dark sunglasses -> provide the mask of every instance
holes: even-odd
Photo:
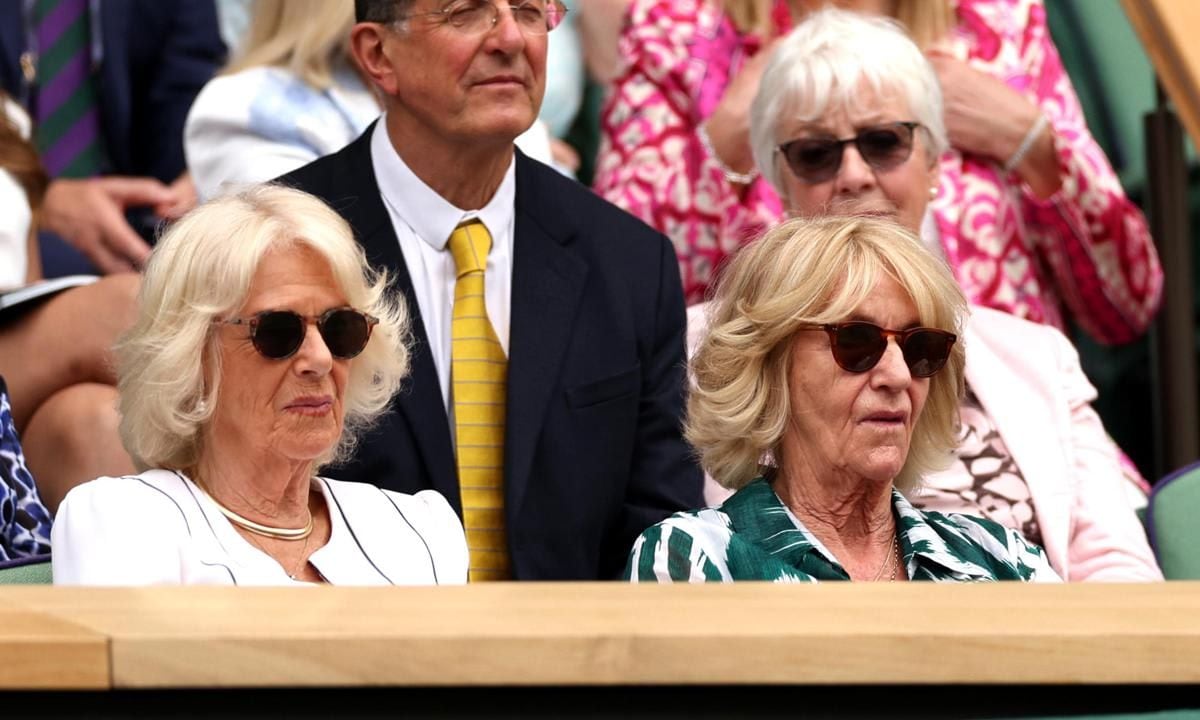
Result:
[[[840,367],[851,373],[864,373],[876,366],[886,351],[888,338],[895,337],[912,376],[919,378],[927,378],[938,372],[946,363],[956,338],[955,334],[934,328],[919,327],[902,330],[889,330],[868,322],[853,321],[800,328],[806,330],[823,330],[829,336],[832,354]]]
[[[799,179],[810,184],[819,184],[833,179],[839,172],[846,144],[853,143],[864,161],[874,169],[886,171],[896,167],[908,160],[912,153],[914,132],[921,125],[916,122],[897,122],[862,129],[855,137],[841,139],[831,136],[818,135],[793,140],[778,146],[777,150],[782,154],[791,172]]]
[[[378,319],[354,309],[342,307],[328,310],[316,318],[307,317],[289,310],[269,310],[258,313],[248,318],[234,318],[217,322],[227,324],[249,326],[251,341],[259,353],[268,359],[279,360],[287,359],[297,352],[303,343],[308,323],[315,320],[319,332],[330,353],[336,358],[344,360],[354,358],[364,350]]]

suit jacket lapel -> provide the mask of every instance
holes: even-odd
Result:
[[[437,374],[420,310],[394,228],[377,185],[370,152],[370,142],[375,122],[362,136],[341,153],[346,161],[338,169],[339,186],[348,188],[346,200],[332,204],[355,229],[373,267],[386,267],[391,277],[391,285],[403,292],[409,316],[410,338],[410,371],[394,403],[407,420],[430,475],[432,487],[444,495],[453,507],[461,514],[461,499],[446,409],[442,398]]]
[[[553,202],[540,193],[533,162],[517,152],[516,205],[509,355],[505,456],[506,515],[514,523],[528,484],[534,452],[551,396],[559,386],[560,368],[571,337],[573,323],[588,271],[586,263],[569,249],[575,228],[568,219],[556,213]]]

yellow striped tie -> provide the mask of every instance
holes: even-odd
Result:
[[[455,261],[457,277],[452,322],[452,384],[457,444],[457,460],[467,542],[470,553],[469,581],[502,580],[510,576],[504,513],[503,462],[507,359],[487,315],[484,290],[484,271],[492,240],[487,228],[477,219],[457,226],[449,241],[449,248]]]

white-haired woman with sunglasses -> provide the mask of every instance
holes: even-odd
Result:
[[[461,524],[447,500],[432,490],[409,495],[318,477],[318,468],[348,455],[356,439],[386,407],[407,371],[406,313],[387,287],[387,277],[372,271],[346,223],[319,200],[296,190],[266,185],[210,201],[176,222],[157,245],[145,272],[136,324],[117,348],[122,440],[142,474],[100,478],[73,489],[61,504],[51,536],[55,583],[121,585],[164,584],[290,585],[299,583],[364,584],[465,583],[468,554]]]
[[[966,392],[959,404],[958,446],[948,468],[928,475],[908,495],[917,508],[982,516],[1021,533],[1032,542],[1044,547],[1052,567],[1066,580],[1137,581],[1162,579],[1140,523],[1124,493],[1135,486],[1124,477],[1118,452],[1090,404],[1096,393],[1082,372],[1076,352],[1059,330],[973,305],[960,338],[967,355]],[[939,179],[936,159],[946,144],[937,79],[915,44],[893,23],[829,9],[814,16],[785,40],[767,67],[752,109],[752,140],[764,173],[793,215],[816,218],[830,213],[887,217],[916,233],[927,218],[929,192]],[[706,311],[698,305],[689,312],[689,336],[693,347],[705,333]],[[729,493],[710,481],[705,496],[719,504]],[[921,233],[932,255],[940,251]],[[865,43],[872,52],[853,53]]]
[[[957,410],[966,360],[959,341],[967,303],[945,265],[926,252],[915,235],[893,223],[874,219],[833,217],[785,222],[737,254],[723,277],[711,310],[711,327],[693,358],[695,384],[689,398],[686,434],[711,477],[736,492],[719,508],[675,515],[645,531],[635,543],[626,572],[637,581],[1002,580],[1058,580],[1040,548],[1025,541],[1019,533],[986,519],[919,511],[901,494],[918,486],[924,474],[946,463],[956,440]]]
[[[947,99],[944,116],[949,144],[939,160],[942,170],[931,222],[952,269],[971,302],[1063,328],[1067,316],[1104,343],[1128,342],[1144,333],[1161,302],[1162,272],[1144,217],[1125,194],[1104,153],[1090,133],[1047,26],[1042,0],[630,0],[621,36],[621,63],[604,112],[594,185],[598,192],[673,239],[689,304],[703,301],[725,259],[781,217],[780,197],[756,169],[749,136],[749,108],[770,53],[790,29],[826,4],[898,19],[933,60]],[[878,57],[873,48],[848,37],[843,57]]]

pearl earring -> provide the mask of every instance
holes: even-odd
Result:
[[[929,192],[929,196],[931,200],[936,199],[939,191],[937,186],[931,186]]]

